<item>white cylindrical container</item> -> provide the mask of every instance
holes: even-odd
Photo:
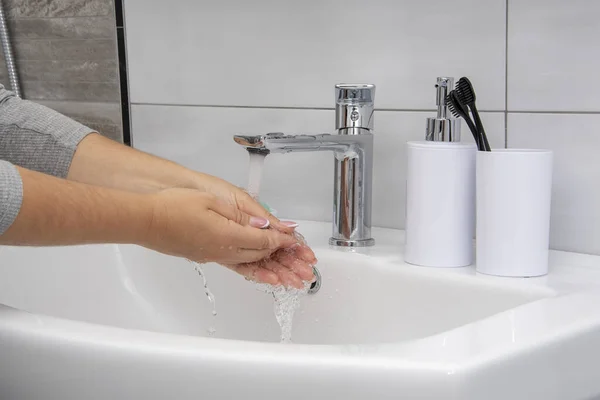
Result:
[[[497,276],[528,277],[545,275],[548,271],[548,258],[551,204],[553,152],[548,150],[528,150],[508,149],[489,152],[477,152],[477,226],[476,230],[477,242],[476,268],[478,272]]]
[[[459,267],[471,265],[473,261],[473,243],[475,224],[475,171],[476,145],[457,142],[441,142],[422,141],[407,143],[408,150],[407,159],[408,165],[407,178],[406,225],[405,261],[411,264],[432,267]]]

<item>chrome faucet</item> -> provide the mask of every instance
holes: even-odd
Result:
[[[323,151],[333,151],[335,158],[333,220],[333,233],[329,243],[334,246],[361,247],[374,245],[374,240],[371,236],[373,147],[373,119],[375,86],[371,84],[341,84],[335,86],[336,104],[336,134],[288,135],[281,133],[271,133],[255,136],[235,135],[234,140],[250,152],[263,154],[276,153]]]

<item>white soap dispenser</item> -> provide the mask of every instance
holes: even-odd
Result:
[[[476,144],[460,143],[460,120],[449,117],[446,101],[447,94],[452,90],[453,78],[447,77],[438,77],[436,86],[437,96],[437,117],[427,118],[425,141],[407,142],[407,187],[405,261],[411,264],[432,267],[460,267],[472,264],[474,253],[473,241],[475,224],[475,174]]]

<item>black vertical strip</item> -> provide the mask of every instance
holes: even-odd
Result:
[[[128,74],[126,58],[124,28],[117,28],[118,49],[119,67],[120,88],[121,96],[122,121],[123,131],[123,140],[125,144],[131,146],[132,142],[131,137],[130,110],[128,88]]]
[[[123,7],[122,0],[115,0],[116,21],[117,27],[120,28],[124,27],[123,14]]]
[[[122,0],[115,0],[116,21],[117,29],[117,40],[119,67],[120,88],[121,98],[122,119],[123,137],[123,142],[127,145],[132,146],[130,114],[130,106],[128,88],[128,74],[125,37],[125,31],[123,17],[123,4]]]

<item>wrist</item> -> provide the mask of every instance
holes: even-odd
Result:
[[[129,226],[124,228],[126,231],[126,242],[132,244],[150,248],[156,243],[156,239],[159,230],[156,223],[157,195],[158,192],[151,192],[153,193],[133,194],[135,198],[133,204],[133,208],[128,214],[132,217],[126,219],[130,222]]]

